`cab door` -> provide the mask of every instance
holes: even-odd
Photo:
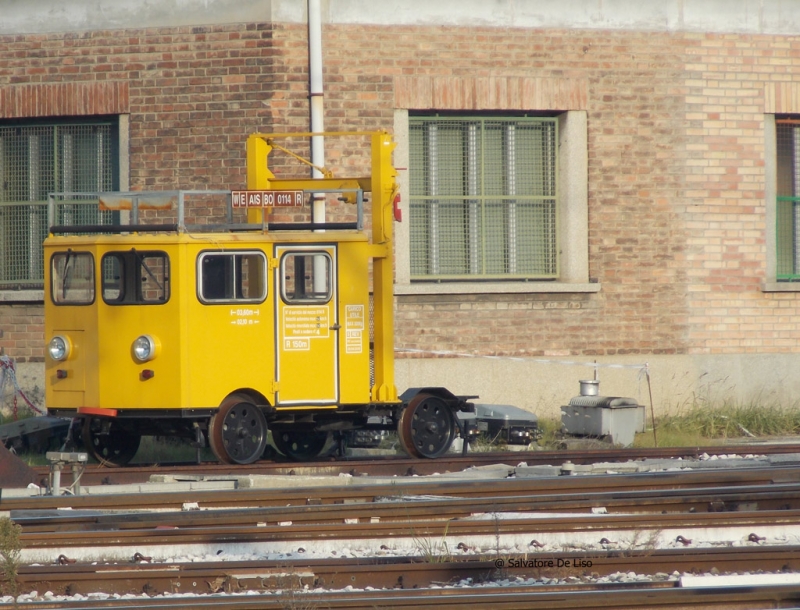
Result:
[[[276,379],[277,385],[276,408],[335,405],[339,401],[338,322],[336,270],[338,265],[336,245],[276,245],[275,254],[277,261],[275,286],[276,334]]]

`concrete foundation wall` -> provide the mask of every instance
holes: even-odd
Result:
[[[647,409],[647,420],[650,421],[650,401],[647,379],[638,365],[648,364],[656,417],[677,413],[694,405],[714,407],[729,402],[733,404],[796,407],[800,401],[800,380],[796,373],[800,364],[800,355],[670,356],[649,355],[645,358],[629,357],[597,357],[600,395],[633,398]],[[480,395],[479,402],[514,405],[532,411],[540,417],[560,418],[560,407],[579,394],[579,380],[593,378],[593,359],[554,359],[549,363],[526,360],[474,358],[408,358],[397,361],[397,380],[400,387],[444,386],[459,395]],[[609,365],[623,365],[631,368],[613,368]],[[565,360],[584,364],[564,364]]]

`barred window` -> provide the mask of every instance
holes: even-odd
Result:
[[[44,277],[42,243],[47,234],[47,198],[49,192],[108,191],[117,187],[116,119],[96,120],[49,122],[42,120],[0,122],[0,261],[0,288],[31,287],[42,286]],[[95,201],[90,204],[76,203],[61,207],[55,224],[103,224],[113,221],[112,213],[104,213],[108,218],[101,218]]]
[[[776,211],[777,281],[800,281],[800,218],[800,119],[778,119],[776,123],[777,145],[777,194]]]
[[[542,117],[516,117],[512,118],[413,116],[409,118],[410,225],[411,275],[412,280],[553,279],[558,277],[557,236],[557,119]]]

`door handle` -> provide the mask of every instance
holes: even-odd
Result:
[[[330,330],[334,330],[337,331],[341,329],[341,328],[340,324],[336,323],[328,328],[330,328]]]

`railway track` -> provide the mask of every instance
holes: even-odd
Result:
[[[784,466],[768,468],[754,467],[735,469],[660,472],[617,475],[547,477],[483,478],[477,485],[474,479],[420,478],[379,479],[373,482],[358,478],[346,479],[344,484],[276,488],[280,483],[268,478],[257,482],[263,486],[242,488],[238,479],[212,480],[220,484],[216,490],[200,488],[158,491],[161,486],[156,484],[147,487],[146,509],[181,510],[188,504],[196,504],[198,508],[279,508],[378,502],[388,498],[409,498],[433,495],[455,507],[458,499],[464,499],[467,509],[480,499],[500,506],[524,503],[527,509],[571,511],[602,507],[614,511],[624,510],[720,512],[752,507],[783,509],[800,508],[800,501],[794,487],[800,479],[800,466]],[[143,489],[106,493],[94,493],[77,496],[29,496],[0,498],[0,510],[7,511],[69,509],[141,510]],[[248,484],[256,484],[246,477]]]
[[[497,481],[485,484],[481,494],[472,495],[461,485],[439,485],[433,490],[415,485],[415,494],[389,486],[382,486],[377,490],[367,488],[351,489],[344,502],[341,494],[315,488],[295,491],[288,502],[272,498],[272,503],[250,508],[229,508],[237,502],[244,505],[256,503],[251,499],[239,498],[239,491],[205,492],[194,497],[207,498],[207,502],[198,501],[185,511],[151,511],[158,503],[146,501],[147,512],[121,512],[114,496],[82,497],[81,504],[88,508],[106,509],[113,504],[114,512],[101,514],[85,511],[17,511],[14,516],[27,532],[45,532],[68,528],[73,530],[146,528],[158,525],[188,528],[222,521],[230,525],[255,522],[336,524],[355,519],[370,522],[406,521],[430,515],[432,504],[436,507],[435,516],[441,520],[464,518],[476,513],[521,512],[584,513],[601,509],[605,513],[631,514],[636,513],[706,513],[771,510],[786,513],[800,509],[800,483],[688,486],[632,488],[613,477],[600,477],[606,487],[599,491],[563,491],[555,487],[549,490],[539,489],[533,481],[522,487],[517,481]],[[227,505],[227,509],[200,509],[201,502],[205,505]],[[142,509],[141,501],[135,508]]]
[[[139,465],[135,464],[120,468],[109,468],[96,464],[87,466],[81,481],[83,485],[114,485],[146,482],[154,475],[168,471],[175,474],[191,475],[199,473],[209,476],[276,475],[300,475],[309,476],[349,474],[355,476],[408,476],[461,471],[467,468],[503,463],[515,465],[523,462],[529,465],[559,465],[567,461],[576,464],[588,464],[600,462],[621,462],[646,459],[696,459],[702,456],[712,456],[745,454],[774,455],[800,453],[800,443],[784,444],[758,444],[673,448],[601,449],[588,449],[584,450],[469,453],[465,456],[449,454],[435,460],[424,460],[403,456],[389,455],[366,457],[331,458],[306,462],[274,461],[260,461],[245,467],[228,465],[216,462]],[[48,467],[34,467],[34,472],[45,481],[49,471]],[[72,483],[71,473],[65,470],[62,474],[64,485]]]
[[[563,610],[582,610],[586,608],[600,608],[610,610],[716,609],[725,610],[760,610],[764,608],[797,608],[800,603],[800,593],[795,586],[779,586],[756,588],[749,586],[731,586],[715,590],[656,586],[644,587],[565,587],[555,591],[524,585],[518,586],[475,588],[438,588],[407,590],[344,591],[308,593],[249,594],[240,596],[136,597],[74,601],[48,600],[24,603],[26,608],[41,610],[56,608],[75,610],[91,610],[103,608],[114,608],[119,610],[197,608],[234,610],[279,608],[283,610],[290,608],[370,610],[386,608],[412,608],[416,610],[434,610],[464,606],[480,610],[522,610],[536,607]]]
[[[645,550],[511,554],[491,552],[478,556],[449,556],[440,561],[432,561],[420,556],[324,559],[316,558],[270,560],[148,563],[141,560],[127,564],[63,564],[56,566],[26,566],[18,573],[22,592],[50,591],[57,595],[89,595],[97,590],[97,583],[102,582],[104,593],[122,595],[190,593],[204,594],[312,588],[341,589],[347,588],[408,589],[436,586],[455,586],[462,582],[487,583],[505,581],[535,580],[540,591],[553,590],[558,586],[544,583],[570,579],[574,587],[587,587],[599,577],[631,573],[655,576],[655,581],[619,582],[618,588],[655,585],[674,588],[676,582],[667,578],[677,570],[687,572],[747,572],[756,564],[763,570],[780,572],[800,568],[800,546],[777,547]],[[586,567],[571,569],[580,564]]]
[[[406,521],[380,522],[361,520],[356,512],[344,523],[252,523],[248,525],[198,525],[194,527],[150,526],[137,529],[112,529],[22,533],[22,558],[25,563],[53,563],[60,554],[82,561],[128,561],[137,554],[163,561],[179,556],[193,556],[298,552],[312,544],[322,552],[335,553],[343,548],[359,549],[366,553],[377,553],[386,548],[421,547],[432,555],[460,545],[465,548],[494,549],[501,538],[505,547],[516,549],[580,547],[601,548],[604,539],[625,548],[646,544],[658,548],[683,540],[706,544],[740,544],[748,539],[789,540],[800,528],[800,511],[762,511],[764,512],[650,515],[569,515],[547,516],[490,513],[474,519],[451,520],[417,518]]]
[[[384,589],[453,586],[462,582],[489,583],[500,580],[514,581],[534,579],[539,587],[548,581],[571,580],[573,585],[586,585],[589,579],[632,572],[657,577],[654,581],[631,583],[641,586],[651,583],[675,586],[675,581],[666,579],[677,570],[688,572],[747,572],[755,563],[763,570],[783,572],[800,568],[800,546],[780,547],[673,549],[635,551],[607,550],[588,552],[495,553],[458,556],[458,551],[437,562],[418,557],[315,558],[270,560],[181,562],[153,564],[140,561],[127,564],[62,564],[55,569],[51,566],[26,566],[19,572],[19,581],[23,591],[50,591],[57,595],[87,595],[99,589],[109,594],[210,593],[312,588],[341,589],[347,587]]]
[[[349,489],[345,499],[337,489],[291,490],[293,503],[282,498],[271,506],[231,508],[235,503],[252,505],[255,501],[239,491],[203,492],[192,509],[204,504],[200,498],[225,507],[206,510],[151,510],[159,503],[137,497],[137,511],[99,511],[120,498],[111,496],[70,498],[84,503],[84,511],[17,511],[10,513],[22,528],[23,557],[26,562],[52,563],[59,554],[82,561],[128,561],[137,554],[163,561],[178,554],[250,553],[292,551],[315,544],[330,550],[352,545],[375,552],[388,544],[403,548],[425,540],[434,547],[494,548],[501,537],[514,550],[582,544],[595,551],[603,541],[635,549],[637,537],[649,537],[655,549],[680,538],[718,544],[747,540],[785,539],[800,526],[800,485],[793,483],[714,485],[721,474],[735,482],[737,475],[755,481],[765,474],[745,470],[716,473],[660,473],[652,475],[596,477],[603,491],[570,493],[558,486],[575,486],[578,477],[548,480],[554,486],[548,494],[541,488],[543,480],[505,480],[476,483],[448,483],[432,486],[437,495],[424,494],[432,485],[414,485],[415,496],[395,485],[386,485]],[[794,479],[799,472],[789,467],[781,474]],[[529,548],[534,537],[540,547]]]
[[[22,528],[22,566],[17,579],[23,593],[40,592],[35,601],[23,600],[29,608],[163,607],[280,608],[450,607],[466,602],[478,608],[572,607],[625,608],[714,608],[796,607],[800,602],[796,587],[756,587],[699,592],[680,587],[673,573],[747,571],[800,572],[800,483],[800,467],[785,466],[638,474],[470,480],[406,477],[390,482],[361,484],[356,476],[342,487],[265,488],[0,499],[0,510],[7,510]],[[652,578],[610,581],[606,578],[634,572]],[[132,599],[99,599],[98,590],[106,596],[137,595]],[[56,596],[95,594],[78,602]],[[178,592],[192,597],[157,598]]]

